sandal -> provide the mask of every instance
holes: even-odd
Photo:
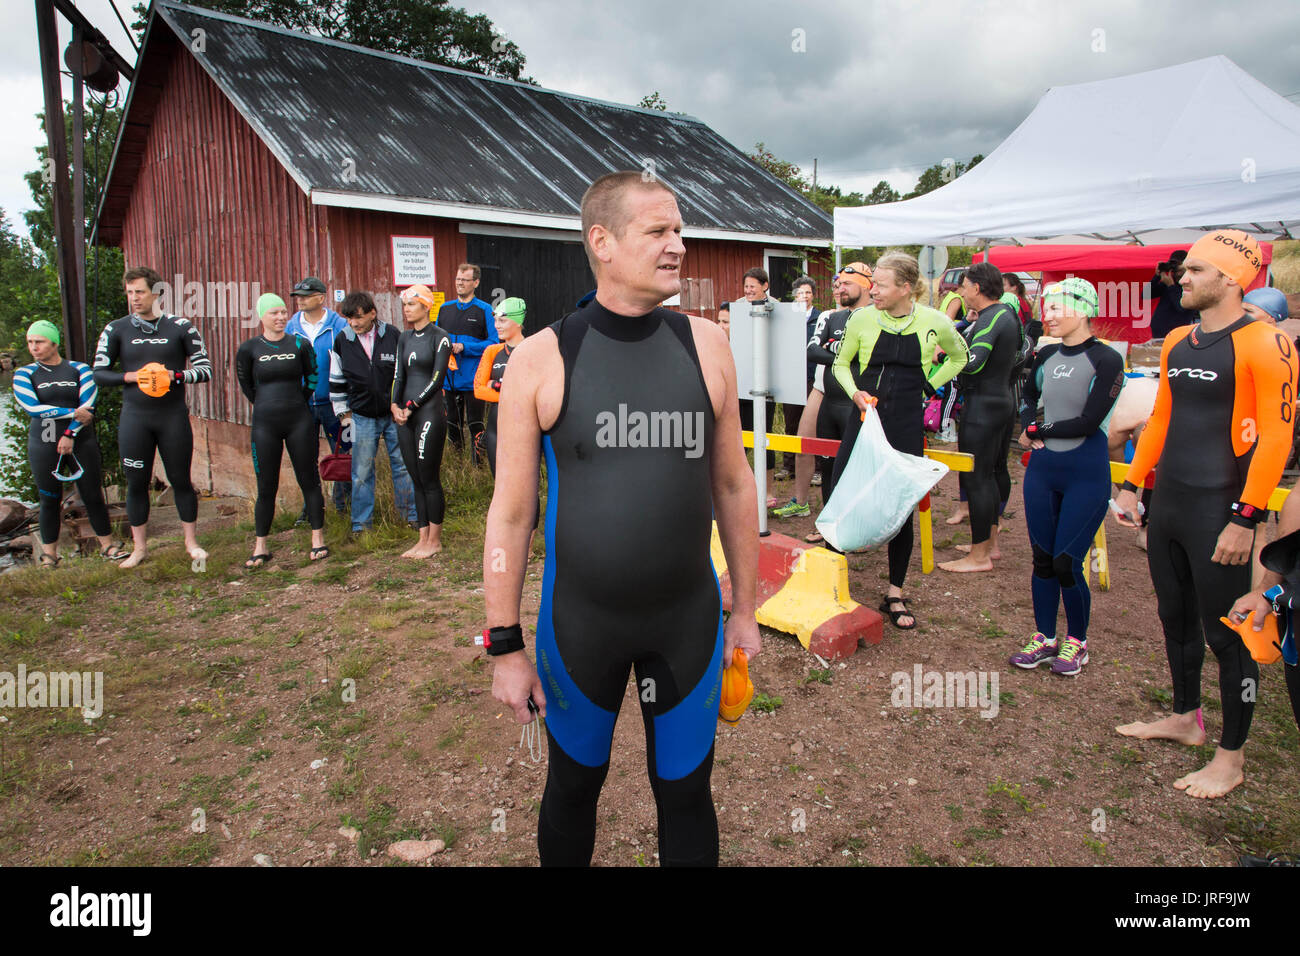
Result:
[[[888,615],[894,627],[904,630],[910,630],[917,626],[916,618],[908,608],[909,600],[899,597],[892,598],[886,597],[879,606],[878,610]],[[908,625],[901,625],[898,620],[903,617],[912,617],[912,623]],[[902,605],[902,610],[894,610],[893,605]]]
[[[319,547],[313,547],[310,551],[310,560],[314,562],[329,557],[330,552],[328,546],[323,546]]]
[[[57,554],[53,556],[41,551],[38,561],[41,567],[53,569],[57,567],[61,559]]]
[[[122,560],[129,556],[130,552],[117,545],[110,545],[100,549],[100,556],[105,559],[114,562]]]
[[[816,531],[813,531],[805,536],[803,540],[807,543],[812,544],[823,544],[825,540],[821,533]]]
[[[254,554],[245,564],[246,569],[253,569],[260,568],[271,560],[274,555],[270,552],[259,554]]]

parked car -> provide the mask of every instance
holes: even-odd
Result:
[[[945,271],[939,283],[937,295],[941,296],[949,291],[956,291],[965,272],[967,267],[955,267]],[[1039,279],[1029,272],[1016,272],[1026,286],[1026,295],[1032,302],[1038,295],[1041,283]]]

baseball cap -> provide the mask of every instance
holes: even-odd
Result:
[[[325,285],[320,278],[313,276],[308,276],[296,284],[291,291],[291,297],[304,296],[316,294],[325,294],[327,290]]]

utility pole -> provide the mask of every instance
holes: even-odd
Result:
[[[817,194],[817,181],[818,159],[814,157],[814,165],[812,181],[812,189],[814,196]]]

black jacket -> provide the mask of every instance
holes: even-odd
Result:
[[[381,321],[377,321],[375,330],[376,334],[372,357],[368,357],[355,332],[349,327],[336,335],[331,349],[330,384],[330,397],[337,413],[342,415],[344,403],[347,411],[369,418],[387,418],[391,416],[391,388],[397,361],[399,333],[395,328]]]

